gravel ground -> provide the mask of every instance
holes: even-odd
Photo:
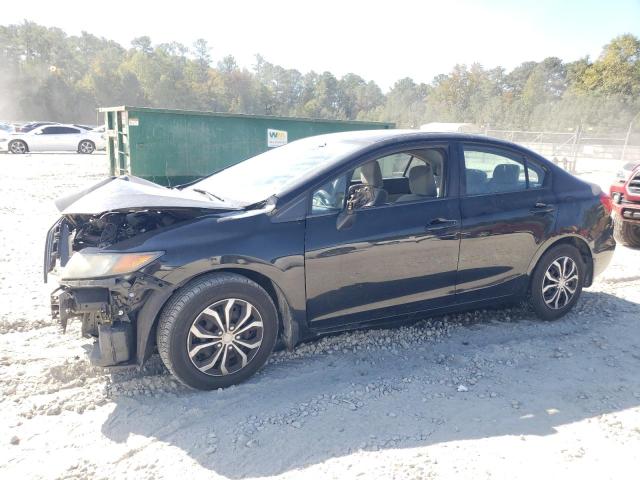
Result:
[[[42,285],[41,259],[45,230],[58,217],[51,200],[64,192],[100,180],[108,166],[105,155],[33,155],[21,157],[0,155],[4,176],[0,209],[0,241],[5,250],[0,263],[0,478],[174,478],[186,474],[190,479],[263,477],[298,478],[526,478],[638,478],[640,427],[640,252],[618,247],[612,265],[583,295],[575,311],[559,321],[544,324],[523,307],[430,318],[409,326],[347,333],[299,346],[293,353],[278,352],[260,373],[243,385],[209,393],[190,391],[173,380],[156,357],[141,371],[127,370],[111,373],[90,366],[84,355],[89,341],[80,338],[77,321],[64,336],[48,316],[48,294],[54,285]],[[607,185],[610,173],[586,172],[589,179]]]

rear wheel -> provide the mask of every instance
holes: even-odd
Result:
[[[585,268],[580,252],[574,247],[570,245],[560,245],[547,251],[539,261],[534,273],[531,284],[530,298],[532,307],[538,316],[545,320],[554,320],[566,314],[577,302],[581,293],[585,275]]]
[[[95,145],[92,141],[88,140],[83,140],[79,143],[78,148],[78,153],[87,154],[92,154],[95,149]]]
[[[160,356],[167,367],[181,382],[193,388],[205,390],[227,387],[244,381],[264,365],[275,345],[278,329],[277,312],[271,297],[256,283],[240,275],[228,273],[218,273],[203,277],[186,286],[175,294],[164,309],[159,320],[157,332],[157,343]]]
[[[15,154],[24,154],[28,152],[28,147],[26,143],[24,141],[20,140],[15,140],[10,142],[8,147],[11,152]]]
[[[631,222],[625,222],[617,213],[614,217],[614,235],[617,241],[630,247],[636,248],[640,248],[640,225],[629,223]]]

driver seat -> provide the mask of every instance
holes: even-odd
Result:
[[[388,193],[384,189],[382,173],[379,163],[376,161],[371,161],[361,166],[360,178],[363,185],[367,185],[373,188],[372,193],[372,199],[367,202],[365,206],[375,206],[384,204],[388,202]]]

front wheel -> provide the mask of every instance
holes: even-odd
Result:
[[[87,154],[92,154],[95,149],[95,145],[92,141],[88,140],[83,140],[79,143],[78,148],[78,153]]]
[[[570,245],[560,245],[551,249],[542,256],[537,265],[531,282],[530,297],[531,305],[538,316],[545,320],[554,320],[566,314],[575,304],[578,300],[582,290],[585,274],[584,262],[578,249]]]
[[[14,154],[24,154],[28,152],[28,147],[26,143],[24,141],[20,140],[14,140],[9,143],[8,149]]]
[[[640,248],[640,225],[624,221],[617,213],[614,217],[614,235],[617,241],[632,248]]]
[[[167,368],[184,384],[195,389],[208,390],[227,387],[244,381],[264,365],[275,345],[278,329],[277,311],[271,298],[264,289],[254,282],[240,275],[229,273],[218,273],[205,276],[187,285],[177,292],[164,308],[159,320],[157,331],[157,344],[160,355]]]

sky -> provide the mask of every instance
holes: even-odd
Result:
[[[397,80],[408,76],[419,82],[430,82],[436,75],[449,72],[454,65],[478,62],[488,69],[499,65],[510,69],[525,61],[539,61],[548,56],[557,56],[568,62],[586,56],[597,57],[604,45],[617,35],[630,32],[640,37],[640,0],[437,0],[410,1],[406,0],[366,1],[353,0],[283,1],[272,0],[180,1],[117,0],[101,3],[90,0],[30,0],[26,2],[9,2],[3,5],[0,24],[5,25],[29,20],[47,26],[56,26],[73,35],[83,31],[115,40],[127,47],[135,36],[149,35],[154,43],[177,41],[189,46],[199,37],[209,41],[214,62],[229,54],[235,57],[239,65],[251,68],[258,53],[273,63],[303,71],[330,71],[338,76],[353,72],[368,80],[375,80],[385,91]]]

